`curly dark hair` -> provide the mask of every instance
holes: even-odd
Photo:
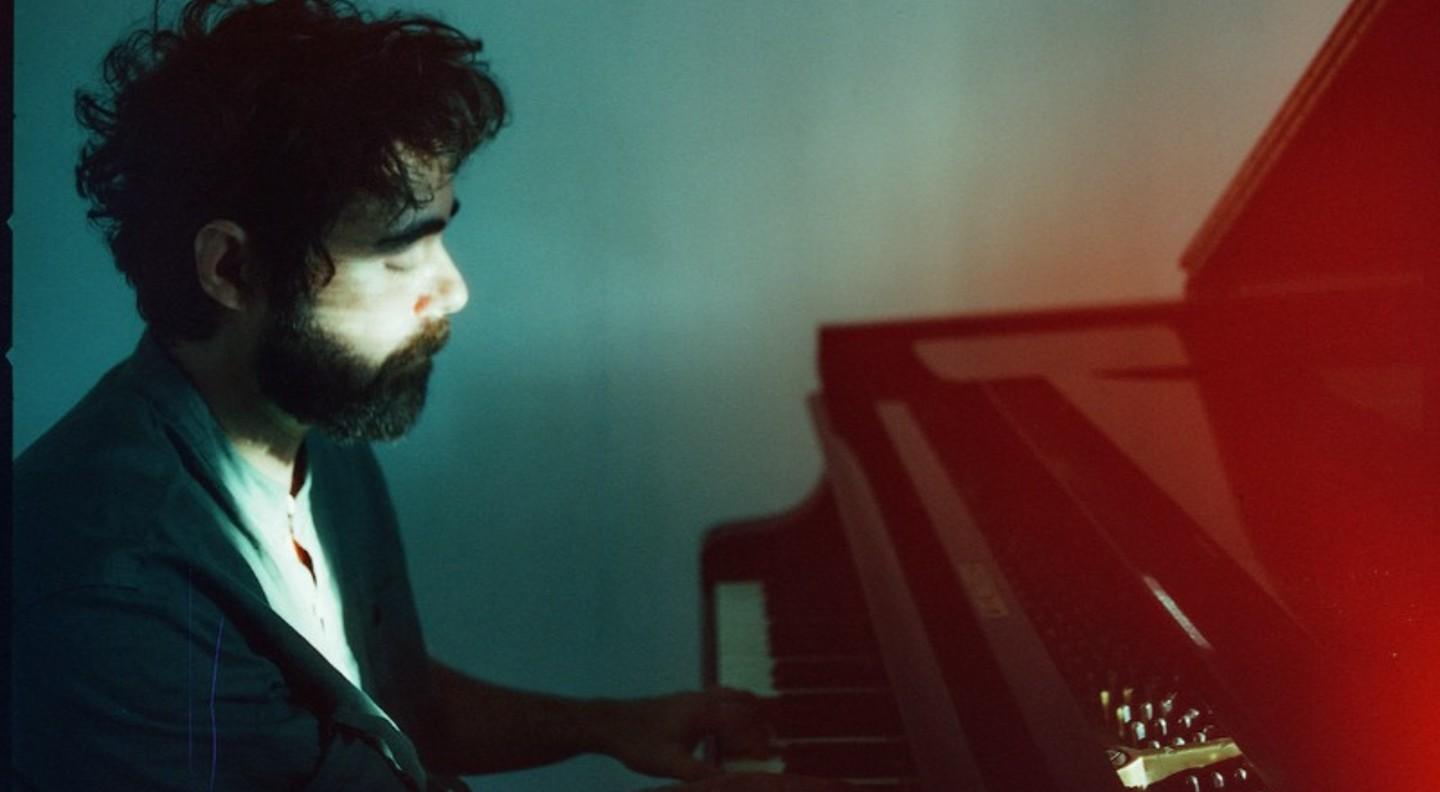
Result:
[[[162,26],[158,0],[151,25],[122,39],[103,60],[104,91],[77,91],[75,114],[89,134],[76,168],[77,191],[90,202],[89,219],[101,228],[118,267],[136,291],[138,309],[150,328],[162,338],[203,339],[214,331],[218,308],[199,287],[194,268],[194,239],[200,227],[215,219],[232,220],[245,229],[257,261],[263,263],[263,289],[282,304],[308,294],[334,274],[322,241],[348,203],[361,197],[380,201],[397,213],[429,201],[420,163],[455,170],[475,148],[496,135],[506,117],[505,99],[480,55],[482,43],[431,17],[411,15],[371,16],[343,0],[191,0],[171,28]]]

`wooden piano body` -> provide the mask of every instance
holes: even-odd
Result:
[[[751,687],[770,695],[786,769],[861,780],[879,790],[1402,790],[1440,786],[1440,311],[1435,265],[1440,246],[1440,5],[1426,0],[1359,0],[1350,8],[1187,252],[1188,296],[1177,303],[888,322],[821,329],[820,392],[811,402],[827,472],[810,499],[786,515],[723,526],[709,536],[704,557],[707,681]]]

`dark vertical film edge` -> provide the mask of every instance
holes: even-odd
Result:
[[[0,359],[0,434],[5,448],[3,486],[4,529],[0,531],[0,588],[5,594],[0,612],[0,704],[5,720],[0,732],[0,790],[11,789],[12,737],[10,730],[11,585],[12,559],[11,513],[13,434],[13,379],[9,353],[12,345],[13,255],[13,237],[10,223],[13,217],[14,159],[14,8],[12,0],[0,0],[0,63],[3,67],[4,80],[0,80],[0,148],[3,152],[3,165],[0,169],[0,238],[0,346],[5,354]]]

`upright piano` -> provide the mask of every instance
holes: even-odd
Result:
[[[754,761],[715,746],[722,762],[845,779],[873,790],[1150,790],[1399,791],[1440,787],[1440,290],[1440,4],[1432,0],[1355,0],[1184,254],[1187,294],[1179,302],[827,326],[819,332],[820,391],[809,402],[826,467],[810,498],[784,514],[716,527],[703,548],[706,681],[759,692],[774,724],[775,758]]]

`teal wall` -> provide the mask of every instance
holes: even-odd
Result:
[[[1341,11],[1342,0],[1131,2],[900,0],[540,0],[415,2],[482,36],[514,105],[514,122],[461,178],[465,212],[449,239],[473,294],[438,368],[431,406],[414,434],[381,451],[403,519],[422,612],[436,653],[472,671],[508,684],[580,694],[646,694],[690,686],[698,679],[696,554],[704,528],[726,518],[777,510],[800,499],[821,469],[802,400],[814,387],[814,328],[824,321],[1172,297],[1181,290],[1178,254]],[[22,450],[133,344],[140,329],[127,292],[83,215],[70,172],[79,138],[69,109],[72,88],[92,79],[101,53],[127,23],[146,16],[149,0],[18,0],[17,9],[15,447]],[[640,784],[607,760],[587,759],[495,781],[494,790],[612,790]]]

